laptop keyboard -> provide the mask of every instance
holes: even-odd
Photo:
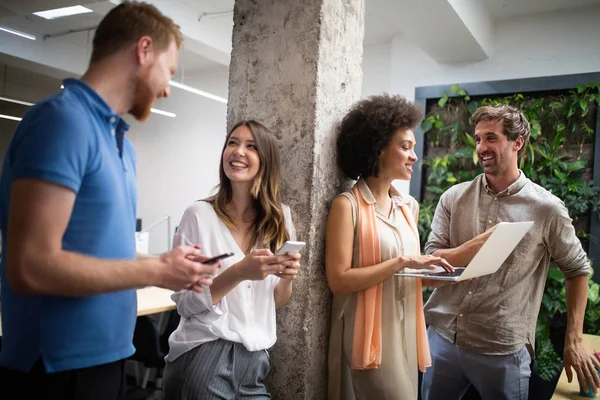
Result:
[[[466,269],[462,268],[456,268],[454,272],[448,272],[446,271],[428,274],[431,276],[446,277],[457,277],[461,275],[464,271]]]

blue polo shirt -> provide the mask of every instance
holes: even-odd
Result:
[[[11,239],[6,234],[12,182],[22,178],[34,178],[54,183],[70,189],[76,193],[74,208],[62,240],[63,249],[104,259],[136,259],[135,230],[137,193],[135,173],[135,152],[131,143],[124,136],[129,127],[96,92],[80,80],[65,79],[63,90],[41,101],[28,111],[15,132],[6,155],[0,182],[0,228],[2,232],[2,253],[6,254],[6,245]],[[5,256],[0,263],[1,279],[2,348],[0,355],[0,365],[12,369],[27,371],[41,357],[49,373],[103,364],[126,358],[135,352],[132,341],[136,317],[136,291],[131,290],[86,297],[20,296],[12,291],[6,276]]]

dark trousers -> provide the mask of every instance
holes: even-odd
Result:
[[[29,372],[15,371],[0,366],[0,396],[3,400],[22,399],[67,400],[124,400],[126,395],[126,385],[124,371],[124,360],[91,367],[53,373],[47,373],[40,359]]]

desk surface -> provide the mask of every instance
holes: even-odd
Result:
[[[585,399],[585,397],[579,396],[579,384],[575,372],[571,383],[568,383],[567,376],[564,367],[560,377],[553,395],[552,400],[562,400]],[[600,336],[584,334],[583,337],[583,344],[591,351],[595,350],[600,351]]]
[[[153,314],[167,311],[175,309],[175,304],[170,297],[173,291],[156,287],[148,287],[137,290],[137,315],[139,316]],[[2,332],[1,323],[0,324],[0,336],[2,336]]]
[[[137,315],[139,316],[153,314],[172,310],[176,308],[175,304],[171,299],[172,290],[155,287],[147,287],[142,289],[137,289]]]

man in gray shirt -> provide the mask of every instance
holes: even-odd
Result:
[[[529,123],[519,109],[506,105],[480,107],[472,116],[477,155],[485,172],[471,181],[455,185],[442,195],[434,215],[431,234],[425,248],[426,253],[442,257],[455,266],[466,266],[474,256],[499,222],[534,221],[534,225],[496,273],[462,283],[445,285],[436,289],[425,306],[433,366],[423,375],[422,400],[459,400],[472,383],[484,399],[527,399],[531,358],[534,354],[535,328],[551,258],[557,263],[566,280],[566,296],[568,316],[564,355],[564,364],[570,382],[573,368],[581,381],[587,380],[600,387],[600,380],[594,369],[600,362],[582,346],[583,322],[587,302],[589,261],[577,237],[567,210],[562,201],[545,189],[529,180],[518,167],[518,161],[526,146],[530,133]]]

